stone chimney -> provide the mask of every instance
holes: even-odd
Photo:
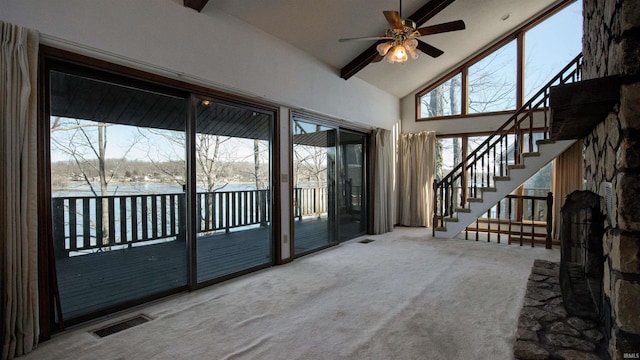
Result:
[[[622,80],[619,102],[602,122],[584,139],[585,155],[586,189],[594,192],[606,199],[603,211],[607,216],[603,241],[603,252],[605,257],[603,287],[604,294],[605,330],[609,338],[609,351],[612,359],[640,358],[640,110],[640,0],[583,0],[584,12],[584,26],[583,49],[584,58],[583,79],[592,79],[612,75],[620,75]]]

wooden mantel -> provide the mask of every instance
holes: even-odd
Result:
[[[579,82],[551,87],[550,92],[550,106],[552,114],[550,137],[557,140],[581,139],[588,135],[594,127],[603,121],[614,105],[620,100],[620,76],[609,76],[595,79],[585,80]]]

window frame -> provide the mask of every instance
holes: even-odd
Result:
[[[564,0],[545,11],[541,14],[510,33],[506,35],[490,46],[465,61],[434,81],[424,88],[416,93],[414,102],[415,120],[417,122],[450,119],[456,119],[465,118],[471,116],[479,116],[503,114],[512,114],[524,104],[524,85],[525,33],[567,7],[578,0]],[[509,43],[515,39],[516,43],[516,108],[512,110],[469,114],[468,109],[468,101],[469,97],[468,80],[469,68]],[[460,73],[462,74],[461,89],[461,114],[457,115],[449,115],[423,118],[421,111],[421,98],[442,84]]]

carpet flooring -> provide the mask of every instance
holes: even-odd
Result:
[[[535,258],[558,261],[558,250],[460,240],[432,239],[428,229],[398,228],[392,233],[356,239],[326,250],[300,258],[287,265],[273,267],[190,293],[181,294],[131,310],[127,313],[67,331],[42,344],[24,359],[422,359],[513,359],[512,345],[529,273]],[[115,321],[143,313],[153,320],[103,338],[90,333]],[[376,240],[367,244],[359,243],[363,238]]]

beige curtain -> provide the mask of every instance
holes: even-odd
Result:
[[[554,168],[552,181],[553,203],[553,238],[558,240],[560,232],[560,210],[565,200],[566,196],[574,191],[583,189],[583,145],[582,140],[579,140],[554,160]]]
[[[37,344],[39,333],[38,315],[37,238],[38,225],[37,210],[37,145],[36,122],[37,66],[38,32],[5,23],[0,21],[0,203],[0,283],[2,293],[0,299],[1,322],[0,335],[2,360],[29,353]]]
[[[376,129],[375,134],[375,175],[374,204],[372,204],[374,217],[374,234],[380,234],[392,231],[394,223],[393,218],[393,161],[394,151],[391,131],[383,129]]]
[[[400,225],[416,227],[428,227],[432,226],[433,206],[433,186],[435,163],[435,132],[426,132],[402,134],[399,140],[398,149],[398,159],[399,167],[398,182],[397,221]]]

